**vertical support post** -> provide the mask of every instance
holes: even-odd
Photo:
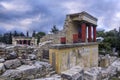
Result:
[[[22,40],[22,46],[24,44],[24,40]]]
[[[26,44],[28,45],[28,40],[26,40]]]
[[[18,44],[20,44],[20,40],[18,40]]]
[[[82,42],[85,42],[86,40],[86,25],[87,24],[83,23],[81,25],[81,34]]]
[[[91,26],[92,25],[88,26],[88,42],[91,42],[92,41],[91,32]]]
[[[16,41],[17,45],[19,43],[17,39]]]
[[[21,44],[21,40],[19,40],[19,44]]]
[[[93,26],[93,41],[96,42],[96,26]]]

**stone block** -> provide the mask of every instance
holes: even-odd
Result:
[[[61,75],[62,80],[83,80],[83,72],[84,72],[82,68],[78,66],[77,66],[75,67],[74,67],[69,70],[62,72]]]
[[[3,63],[0,63],[0,73],[1,75],[4,71],[5,72],[6,69],[5,68]]]
[[[21,61],[19,59],[16,59],[12,60],[8,60],[4,63],[5,67],[5,68],[10,69],[14,69],[21,65]]]

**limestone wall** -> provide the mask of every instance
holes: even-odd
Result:
[[[86,68],[90,67],[94,67],[98,66],[98,44],[93,44],[87,45],[89,44],[78,46],[78,43],[77,46],[70,47],[70,45],[66,48],[62,46],[64,48],[58,49],[57,47],[55,48],[50,49],[49,52],[49,56],[50,62],[53,66],[57,72],[57,73],[61,73],[61,72],[69,69],[77,65],[80,65],[78,66]]]
[[[17,44],[17,40],[30,40],[30,42],[31,40],[30,45],[34,45],[37,46],[37,39],[33,37],[12,37],[12,44],[16,46]]]
[[[79,23],[77,23],[73,22],[71,18],[69,17],[71,16],[66,16],[66,18],[64,28],[66,39],[66,43],[73,43],[73,34],[78,34],[78,29],[76,28],[80,27]]]
[[[61,37],[65,37],[65,35],[64,30],[60,31],[58,33],[54,34],[49,34],[40,39],[40,41],[41,43],[47,41],[51,41],[55,44],[59,44],[60,43],[60,39]]]

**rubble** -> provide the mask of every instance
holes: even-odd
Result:
[[[71,69],[61,73],[61,76],[63,80],[65,79],[66,80],[83,80],[83,69],[81,67],[77,66],[72,68]]]
[[[8,77],[16,79],[18,78],[23,79],[33,79],[38,77],[42,77],[43,75],[48,74],[44,71],[44,67],[41,65],[36,65],[32,64],[30,65],[22,65],[19,67],[15,69],[12,69],[8,70],[4,73],[3,74],[2,76],[4,77]]]
[[[2,58],[0,59],[0,63],[2,63],[6,61],[4,60],[6,59]]]
[[[31,60],[35,60],[37,58],[35,54],[28,54],[28,58]]]
[[[1,75],[4,71],[5,73],[5,68],[3,63],[0,63],[0,73]]]
[[[19,59],[16,59],[12,60],[7,60],[4,64],[7,69],[14,69],[21,65],[21,61]]]
[[[47,73],[49,73],[49,71],[51,67],[52,66],[48,63],[39,61],[37,61],[33,64],[37,66],[38,66],[42,65],[43,66],[42,70],[43,68],[43,74],[42,72],[43,75]]]
[[[36,80],[61,80],[61,76],[59,75],[53,75],[53,76],[45,78],[33,79]]]
[[[101,61],[101,59],[107,59],[108,64],[107,66],[109,67],[92,67],[88,69],[87,70],[81,67],[77,66],[74,67],[68,70],[61,73],[61,75],[56,74],[56,73],[53,68],[48,62],[44,62],[39,60],[38,53],[39,52],[38,48],[37,48],[30,46],[23,46],[19,45],[17,46],[7,46],[7,49],[5,46],[1,48],[0,67],[0,78],[1,80],[3,76],[3,80],[10,80],[14,79],[23,80],[29,79],[38,80],[60,80],[64,79],[69,80],[74,80],[78,79],[83,80],[105,80],[103,79],[109,80],[110,77],[113,76],[119,72],[120,72],[120,59],[119,59],[116,57],[112,57],[108,55],[106,56],[101,56],[99,57],[99,61]],[[47,43],[45,43],[44,47],[46,47],[46,44],[49,44]],[[1,50],[4,49],[6,50]],[[42,47],[41,49],[43,49]]]
[[[84,80],[101,80],[101,71],[100,73],[101,69],[100,67],[94,67],[84,72]]]
[[[22,78],[22,73],[21,75],[19,70],[11,69],[9,70],[5,70],[7,71],[3,73],[1,77],[6,78],[12,78],[17,79]]]
[[[24,78],[35,75],[36,74],[37,74],[38,67],[37,69],[36,66],[32,65],[23,65],[19,67],[16,69],[20,71],[20,72],[23,76],[22,77]]]
[[[117,71],[119,71],[120,73],[120,59],[118,59],[112,63],[112,66],[116,67]]]
[[[28,46],[19,45],[15,46],[8,46],[4,47],[1,49],[0,66],[0,79],[7,80],[12,80],[16,79],[21,80],[31,79],[29,80],[39,78],[46,76],[48,73],[49,75],[50,68],[51,70],[51,65],[49,63],[40,61],[38,59],[38,55],[37,57],[38,52],[38,48],[37,48],[33,46]],[[6,50],[1,50],[3,49],[4,49]],[[5,51],[7,52],[4,52]]]
[[[11,59],[16,59],[18,56],[14,51],[10,53],[9,52],[6,56],[6,59],[10,60]]]

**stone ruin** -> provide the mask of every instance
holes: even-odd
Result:
[[[38,49],[36,47],[32,46],[16,45],[18,46],[1,46],[0,49],[0,80],[2,79],[5,80],[27,80],[31,79],[30,80],[38,78],[45,77],[47,75],[49,76],[50,75],[53,73],[54,74],[55,72],[53,70],[51,65],[47,62],[41,61],[39,60],[39,56],[37,56],[38,54]],[[51,71],[52,73],[50,73]]]
[[[65,22],[64,29],[61,31],[55,34],[51,34],[47,35],[41,39],[41,43],[39,43],[39,46],[29,45],[18,45],[20,41],[17,41],[17,44],[13,46],[14,45],[1,45],[0,48],[0,80],[110,80],[111,77],[117,75],[118,77],[117,73],[120,72],[120,59],[116,57],[112,57],[108,55],[104,56],[100,54],[98,58],[98,43],[96,43],[96,31],[97,19],[85,12],[80,13],[67,15]],[[92,34],[91,30],[93,26],[93,39],[91,35]],[[86,34],[86,30],[88,30],[88,34]],[[82,31],[79,30],[82,29]]]

